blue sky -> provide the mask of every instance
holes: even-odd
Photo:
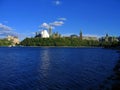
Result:
[[[83,34],[86,35],[97,35],[99,36],[104,35],[107,33],[111,35],[120,36],[120,0],[0,0],[0,35],[1,35],[5,34],[2,32],[6,31],[7,33],[6,28],[11,30],[7,30],[16,34],[17,33],[22,37],[27,37],[34,36],[34,34],[33,33],[39,30],[40,30],[40,26],[44,23],[48,24],[62,21],[62,24],[57,26],[56,25],[52,32],[57,32],[57,31],[61,34],[65,35],[74,34],[79,34],[80,30],[82,30]],[[60,18],[64,18],[67,20],[60,20]]]

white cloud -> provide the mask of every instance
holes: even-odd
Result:
[[[55,29],[55,27],[53,25],[45,23],[44,23],[40,26],[40,30],[41,28],[44,29],[49,29],[50,28]]]
[[[10,35],[19,37],[17,36],[21,35],[13,31],[14,29],[8,26],[1,23],[0,24],[0,36],[5,36]]]
[[[62,21],[66,21],[68,19],[64,18],[58,18],[58,20]]]
[[[56,21],[52,23],[49,25],[56,26],[61,26],[65,23],[62,21]]]
[[[4,31],[9,31],[13,30],[11,27],[4,25],[1,23],[0,24],[0,32],[1,30]]]
[[[49,24],[45,23],[44,23],[39,27],[47,29],[49,28]]]
[[[65,23],[62,21],[54,21],[54,22],[47,24],[49,23],[42,23],[44,24],[40,25],[40,28],[45,29],[49,29],[50,28],[55,29],[55,27],[61,26]]]
[[[44,22],[44,23],[39,26],[39,30],[41,31],[41,30],[46,29],[49,30],[47,29],[52,28],[52,30],[55,29],[55,28],[63,25],[65,20],[67,19],[65,18],[59,18],[59,20],[49,23]]]

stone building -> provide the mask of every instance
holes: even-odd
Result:
[[[118,38],[113,36],[109,36],[107,33],[105,37],[101,37],[99,40],[99,41],[104,42],[110,42],[119,41],[119,39]]]
[[[84,36],[83,35],[82,40],[90,40],[97,41],[100,40],[96,37],[90,36]]]
[[[7,38],[7,40],[12,42],[12,45],[15,45],[20,43],[19,39],[17,38],[19,37],[13,36],[8,35]]]

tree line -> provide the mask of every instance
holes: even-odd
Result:
[[[82,40],[79,38],[65,38],[61,37],[63,38],[27,38],[23,40],[20,44],[20,45],[27,46],[86,46],[101,47],[116,47],[120,46],[120,42],[115,41],[113,42],[102,42],[95,40],[97,41],[93,40]]]
[[[118,43],[117,41],[111,42],[104,42],[106,41],[103,42],[99,41],[95,40],[97,41],[93,40],[82,40],[79,38],[72,38],[68,37],[68,38],[63,37],[61,38],[26,38],[22,41],[21,41],[19,45],[26,46],[85,46],[100,47],[109,47],[107,48],[112,47],[120,47],[120,40]],[[0,39],[0,46],[7,46],[12,45],[12,41],[8,41],[7,39]]]
[[[8,39],[0,39],[0,46],[8,46],[12,44],[12,42],[7,40]]]

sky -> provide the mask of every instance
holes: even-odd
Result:
[[[100,36],[105,35],[107,32],[109,35],[120,36],[120,0],[0,0],[0,34],[1,38],[2,36],[10,34],[17,35],[22,39],[26,37],[32,37],[36,34],[34,33],[43,29],[47,29],[51,24],[53,28],[53,32],[58,32],[63,35],[66,35],[75,34],[79,35],[80,31],[80,29],[83,33],[83,35]]]

